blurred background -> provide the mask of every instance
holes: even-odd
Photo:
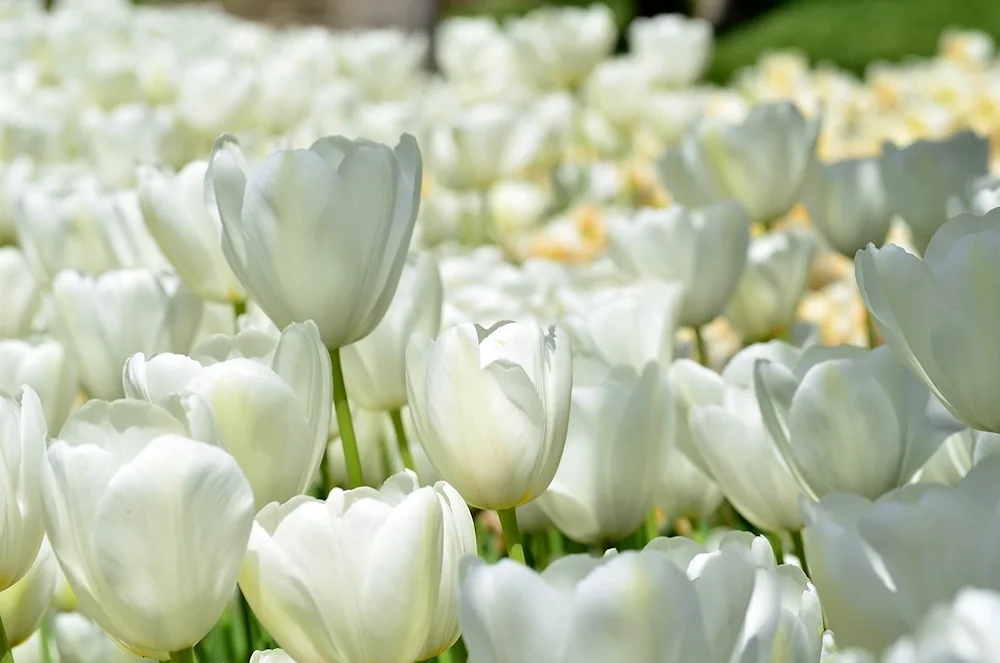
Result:
[[[928,56],[935,53],[941,33],[948,28],[978,29],[1000,39],[1000,0],[606,0],[623,28],[634,16],[673,12],[706,17],[715,25],[718,37],[715,57],[707,78],[724,83],[735,71],[756,61],[763,51],[796,48],[815,63],[829,62],[861,74],[869,63],[881,60],[899,61],[909,56]],[[276,23],[302,23],[323,24],[339,28],[399,25],[417,29],[429,29],[443,16],[451,14],[507,16],[521,14],[546,4],[579,5],[591,4],[584,0],[543,1],[539,0],[222,0],[228,10],[241,16]]]

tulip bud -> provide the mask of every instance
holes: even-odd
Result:
[[[693,84],[699,79],[709,63],[712,52],[712,24],[704,18],[689,18],[681,14],[662,14],[649,18],[636,18],[629,24],[628,39],[630,50],[654,70],[656,83],[673,88],[684,88]]]
[[[274,650],[256,651],[251,657],[249,663],[297,663],[286,653],[278,648]]]
[[[281,329],[292,323],[314,319],[327,348],[341,348],[369,335],[382,319],[395,293],[406,257],[419,205],[421,174],[420,152],[412,136],[404,135],[395,150],[365,140],[353,141],[337,136],[320,139],[308,150],[278,151],[252,169],[236,140],[226,135],[216,141],[210,161],[209,172],[223,226],[222,249],[234,273],[263,311]]]
[[[172,279],[160,277],[150,271],[132,269],[109,272],[96,279],[69,271],[61,272],[53,286],[53,299],[59,336],[71,353],[80,369],[83,386],[92,397],[110,399],[124,395],[121,378],[121,372],[127,358],[136,353],[187,352],[201,320],[203,304],[192,293]]]
[[[140,353],[128,358],[124,372],[124,387],[127,396],[171,408],[171,404],[178,401],[192,437],[224,447],[236,460],[253,488],[257,510],[273,501],[282,502],[306,491],[315,479],[325,447],[331,414],[332,386],[329,355],[320,340],[316,326],[311,322],[290,325],[278,339],[254,332],[243,332],[233,339],[213,337],[192,353],[195,359],[176,354],[160,354],[148,360]],[[235,347],[225,354],[219,348],[229,340]]]
[[[40,289],[30,269],[27,260],[17,247],[0,246],[0,310],[4,311],[0,319],[0,339],[9,338],[23,338],[30,333],[34,317],[40,307]]]
[[[435,338],[440,328],[443,297],[443,289],[436,260],[429,254],[420,254],[409,259],[402,273],[398,289],[383,319],[370,335],[359,341],[343,348],[341,353],[348,392],[359,405],[372,411],[388,411],[398,409],[406,404],[405,365],[406,346],[411,335],[418,332]]]
[[[216,623],[232,595],[253,522],[253,492],[232,456],[218,448],[186,438],[183,426],[165,410],[142,401],[91,401],[70,418],[49,450],[42,477],[46,529],[60,565],[83,610],[116,640],[136,653],[161,660],[200,641]]]
[[[407,388],[410,410],[421,445],[436,473],[454,486],[468,503],[481,508],[508,509],[521,505],[540,495],[553,479],[565,444],[572,377],[571,352],[565,335],[553,325],[547,332],[536,322],[505,322],[488,329],[465,323],[446,330],[435,342],[420,333],[412,337],[407,349]]]
[[[807,288],[811,265],[815,250],[815,243],[811,235],[806,232],[794,229],[786,232],[774,233],[756,238],[751,242],[747,265],[734,294],[725,311],[726,316],[747,343],[768,340],[786,331],[795,320],[799,303]]]
[[[301,495],[283,504],[270,504],[258,514],[240,577],[240,586],[257,618],[285,651],[296,660],[338,660],[344,663],[386,663],[421,660],[441,652],[457,639],[455,593],[452,589],[458,558],[476,551],[471,515],[459,496],[446,484],[420,488],[413,473],[406,472],[392,476],[379,491],[367,487],[346,491],[334,489],[325,502]]]
[[[746,263],[749,240],[748,217],[736,203],[726,202],[689,210],[676,206],[663,210],[645,209],[639,211],[633,220],[613,221],[609,227],[609,256],[620,269],[635,277],[653,277],[682,284],[684,289],[678,320],[679,326],[700,327],[720,315],[735,290]]]
[[[215,302],[229,302],[245,299],[245,293],[226,261],[220,246],[221,226],[216,210],[207,208],[204,193],[204,181],[208,166],[204,161],[193,161],[171,177],[153,169],[140,170],[139,199],[146,226],[167,258],[177,271],[181,279],[201,298]]]

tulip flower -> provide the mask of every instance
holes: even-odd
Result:
[[[1000,368],[1000,357],[992,340],[1000,310],[987,294],[1000,280],[1000,263],[995,259],[1000,246],[1000,210],[995,210],[982,217],[963,214],[945,223],[928,244],[922,260],[891,244],[880,249],[871,245],[856,256],[855,273],[863,300],[881,335],[913,373],[924,382],[956,418],[974,429],[1000,433],[1000,416],[992,386]]]
[[[40,306],[40,289],[23,254],[17,247],[0,247],[0,310],[4,311],[0,319],[0,339],[9,338],[23,338],[30,333],[34,317]]]
[[[58,335],[69,350],[80,369],[80,380],[90,396],[113,400],[124,395],[121,376],[126,359],[134,353],[187,352],[200,323],[203,304],[188,290],[174,280],[145,270],[133,269],[109,272],[96,279],[69,271],[61,272],[53,286],[53,297]]]
[[[777,448],[761,417],[753,376],[753,365],[759,357],[789,367],[796,364],[800,351],[796,348],[779,341],[749,346],[733,357],[720,375],[690,360],[676,360],[671,368],[671,383],[676,400],[678,428],[676,442],[679,448],[701,471],[714,480],[724,495],[748,522],[765,531],[798,531],[802,525],[798,502],[803,490]]]
[[[363,478],[350,418],[339,349],[364,338],[379,324],[393,299],[404,266],[418,210],[422,168],[419,149],[413,136],[404,135],[395,149],[365,140],[353,141],[337,136],[320,139],[308,150],[278,151],[252,169],[236,140],[228,136],[219,137],[214,146],[207,178],[211,180],[223,226],[222,249],[236,276],[263,311],[280,329],[293,322],[314,321],[329,352],[334,374],[334,399],[352,486],[362,485]]]
[[[952,486],[957,484],[975,464],[987,456],[1000,452],[1000,434],[982,432],[967,428],[949,436],[913,479],[921,481],[941,483]]]
[[[407,349],[407,390],[410,409],[420,443],[436,473],[455,488],[471,506],[498,510],[506,520],[505,530],[509,549],[519,543],[513,509],[539,496],[550,485],[559,464],[567,434],[572,376],[571,352],[565,335],[554,326],[545,331],[537,322],[503,322],[487,330],[475,324],[462,324],[446,330],[435,342],[419,333],[412,336]]]
[[[420,488],[411,471],[392,476],[379,491],[367,487],[346,491],[335,488],[324,502],[303,495],[283,504],[270,504],[258,514],[240,576],[240,587],[259,621],[294,660],[336,663],[406,663],[431,657],[451,646],[458,636],[454,585],[458,558],[476,551],[475,534],[468,507],[448,484]]]
[[[49,450],[42,474],[45,524],[52,546],[82,611],[121,644],[137,654],[162,660],[179,651],[179,656],[199,642],[217,622],[233,593],[253,521],[253,491],[233,457],[220,448],[186,438],[183,425],[163,408],[133,399],[109,403],[94,399],[72,415]]]
[[[954,197],[949,201],[948,210],[948,218],[953,217],[965,212],[981,215],[985,215],[992,210],[1000,207],[1000,178],[990,175],[985,175],[974,180],[970,186],[965,197]]]
[[[643,550],[608,554],[601,558],[576,554],[556,560],[541,574],[503,559],[493,567],[473,557],[461,563],[461,621],[470,659],[482,663],[513,663],[521,660],[542,663],[585,663],[618,660],[640,663],[695,661],[727,663],[731,661],[819,661],[823,618],[814,594],[800,568],[774,565],[773,555],[765,561],[754,546],[738,538],[726,541],[718,551],[710,553],[690,539],[656,539]]]
[[[340,37],[339,59],[344,72],[353,80],[359,84],[367,97],[374,100],[398,99],[421,80],[429,45],[428,36],[422,32],[408,33],[395,27],[343,33]]]
[[[68,416],[76,398],[79,385],[76,368],[63,345],[55,340],[42,340],[36,343],[14,339],[0,340],[0,389],[15,394],[22,385],[30,386],[39,398],[46,416],[47,430],[59,431]]]
[[[640,375],[626,365],[611,369],[606,379],[593,384],[575,384],[572,390],[569,422],[565,448],[554,478],[546,490],[538,499],[540,505],[555,525],[573,540],[589,543],[596,543],[621,540],[639,527],[652,509],[670,424],[669,410],[663,406],[669,397],[665,376],[657,363],[649,362]]]
[[[741,124],[731,124],[716,118],[706,117],[684,138],[679,146],[664,153],[658,163],[661,178],[675,200],[684,206],[699,206],[730,199],[737,201],[744,207],[752,221],[767,224],[785,215],[799,201],[804,180],[814,154],[819,128],[818,121],[806,120],[791,101],[755,106]]]
[[[51,622],[50,654],[53,658],[53,663],[141,663],[152,659],[137,656],[121,648],[93,621],[76,612],[65,612],[52,615]],[[21,658],[16,658],[17,663],[21,663]]]
[[[125,395],[171,408],[171,401],[179,400],[192,438],[219,445],[233,455],[254,490],[256,510],[274,501],[282,502],[306,491],[315,479],[325,450],[331,414],[332,390],[329,357],[312,322],[291,324],[277,339],[246,331],[231,340],[235,349],[225,355],[217,349],[228,340],[214,337],[193,352],[194,358],[164,352],[149,359],[140,353],[128,358],[124,370]],[[251,356],[238,356],[241,347]]]
[[[251,657],[249,663],[297,663],[286,653],[278,648],[274,650],[256,651]]]
[[[746,263],[749,240],[748,219],[744,211],[734,203],[726,202],[693,209],[676,206],[664,210],[644,209],[639,211],[633,220],[616,220],[609,225],[609,256],[623,271],[635,277],[654,277],[683,284],[684,289],[678,317],[678,325],[699,328],[721,314],[736,288]]]
[[[172,177],[153,169],[141,170],[139,176],[139,199],[146,226],[183,281],[200,297],[208,301],[229,303],[244,300],[245,293],[226,261],[220,245],[221,225],[215,210],[206,208],[204,185],[207,163],[194,160]]]
[[[807,288],[811,265],[816,248],[814,239],[808,232],[795,229],[756,238],[751,242],[746,268],[725,311],[725,315],[743,338],[745,343],[768,340],[788,331],[796,317],[799,303]]]
[[[836,635],[839,647],[862,647],[879,654],[902,635],[913,631],[933,607],[952,599],[966,586],[1000,591],[1000,579],[994,571],[999,561],[993,543],[1000,534],[996,517],[995,487],[1000,479],[1000,459],[989,458],[976,465],[954,489],[937,484],[915,484],[884,496],[874,503],[857,495],[838,493],[828,495],[817,504],[802,504],[807,526],[803,534],[806,555],[829,627]]]
[[[870,159],[843,160],[828,165],[817,160],[809,171],[803,191],[803,200],[812,223],[822,234],[834,249],[850,258],[869,243],[882,244],[889,230],[892,216],[882,178],[880,160]]]
[[[891,647],[884,658],[885,663],[930,663],[934,661],[962,661],[987,663],[995,659],[1000,649],[1000,641],[994,626],[1000,618],[1000,592],[971,588],[960,590],[953,602],[939,606],[931,611],[912,635],[904,636]]]
[[[47,541],[43,541],[37,557],[28,572],[18,581],[0,593],[0,621],[2,621],[7,643],[10,647],[15,647],[24,642],[35,632],[48,612],[55,592],[58,569],[55,557]]]
[[[920,250],[924,250],[935,233],[948,219],[948,204],[953,197],[962,196],[973,181],[988,173],[989,151],[989,140],[969,131],[963,131],[941,141],[921,140],[901,149],[889,142],[883,146],[882,173],[890,208],[904,219],[910,227],[915,245]]]
[[[655,72],[654,79],[660,85],[673,88],[682,88],[692,85],[701,77],[709,63],[712,53],[712,24],[704,18],[689,18],[680,14],[662,14],[649,18],[636,18],[628,25],[629,50]]]
[[[909,482],[949,435],[961,429],[961,425],[944,412],[942,416],[928,415],[931,394],[885,346],[871,350],[850,346],[809,348],[794,366],[787,367],[759,359],[754,368],[755,389],[764,424],[787,464],[813,500],[832,492],[854,493],[872,500]]]
[[[383,319],[371,334],[359,341],[343,348],[341,352],[346,384],[353,400],[363,407],[375,411],[397,411],[406,404],[405,365],[405,352],[410,336],[418,332],[434,338],[440,329],[443,298],[443,288],[436,260],[429,253],[411,256],[404,268],[397,291]]]

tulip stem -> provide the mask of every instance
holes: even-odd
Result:
[[[189,647],[182,650],[170,653],[170,662],[191,663],[195,663],[196,660],[194,655],[193,648]]]
[[[709,367],[709,360],[706,341],[705,341],[700,327],[697,326],[693,328],[696,348],[699,363],[706,367]]]
[[[806,576],[811,578],[804,547],[804,544],[801,531],[794,531],[789,535],[791,536],[792,548],[795,555],[799,560],[802,569]]]
[[[869,348],[874,348],[878,346],[879,342],[878,332],[875,326],[873,318],[870,312],[865,308],[865,323]]]
[[[644,529],[645,541],[646,543],[660,536],[660,529],[657,511],[655,508],[650,510],[645,521]]]
[[[392,421],[401,458],[405,467],[410,470],[415,472],[416,470],[412,454],[410,450],[403,422],[400,407],[390,411],[390,417]]]
[[[349,405],[341,360],[340,348],[329,349],[332,369],[334,405],[347,469],[349,488],[356,488],[364,485],[363,472],[357,444]]]
[[[14,659],[7,638],[6,632],[1,618],[0,621],[0,663],[14,663]]]
[[[240,316],[246,313],[247,305],[246,300],[241,299],[237,299],[232,302],[234,313],[234,321],[238,324],[238,320]],[[238,325],[237,329],[238,332]]]
[[[50,646],[51,628],[50,617],[47,615],[42,621],[39,628],[40,642],[40,647],[42,663],[52,663],[52,658]]]
[[[516,512],[515,508],[503,509],[497,511],[501,524],[504,542],[509,558],[526,565],[527,564],[524,553],[521,534],[517,523]]]

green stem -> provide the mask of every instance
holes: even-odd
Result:
[[[189,647],[182,650],[170,653],[170,662],[191,663],[195,663],[196,660],[194,655],[193,648]]]
[[[1,618],[0,621],[0,663],[14,663],[14,659],[8,642],[6,632]]]
[[[876,348],[879,344],[879,339],[877,330],[875,326],[874,321],[870,313],[866,307],[865,312],[865,321],[868,344],[870,348]]]
[[[565,555],[565,550],[562,532],[555,528],[551,528],[546,532],[548,545],[550,556],[550,560],[555,560]]]
[[[52,658],[50,646],[51,628],[50,618],[47,614],[40,625],[40,646],[42,663],[52,663]]]
[[[772,547],[776,559],[776,563],[780,565],[784,562],[784,548],[782,540],[779,534],[775,532],[766,532],[765,535]]]
[[[407,438],[401,415],[401,409],[397,408],[390,411],[390,415],[395,433],[397,443],[401,457],[405,467],[415,473],[416,469],[412,454],[409,447]]]
[[[706,341],[705,341],[700,327],[694,327],[695,344],[698,357],[698,362],[707,368],[709,365],[709,360]]]
[[[329,350],[332,368],[334,405],[343,449],[345,457],[349,488],[356,488],[364,485],[363,473],[350,410],[339,348]]]
[[[453,659],[451,647],[437,656],[438,663],[452,663]]]
[[[254,617],[249,605],[241,589],[237,590],[239,594],[238,601],[241,615],[242,627],[245,638],[246,648],[245,650],[247,659],[255,649],[256,641],[253,623]]]
[[[240,299],[236,299],[232,304],[234,312],[234,321],[238,322],[238,318],[242,315],[246,313],[247,308],[247,304],[246,300]]]
[[[805,552],[804,543],[802,537],[801,531],[795,531],[791,533],[792,548],[795,555],[799,560],[802,569],[806,576],[811,578]]]
[[[660,536],[659,522],[657,517],[656,510],[652,508],[645,521],[644,531],[646,543]]]
[[[524,553],[521,536],[517,522],[515,508],[497,510],[500,519],[504,541],[509,558],[526,565],[527,564]]]

